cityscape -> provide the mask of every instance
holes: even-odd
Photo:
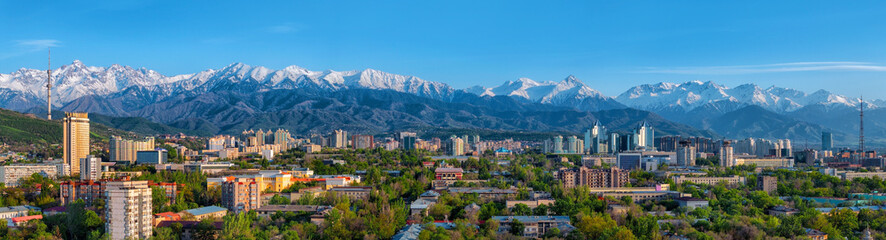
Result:
[[[858,30],[854,24],[886,24],[870,7],[828,3],[791,11],[788,18],[756,8],[750,9],[759,21],[731,21],[745,18],[746,5],[722,4],[724,17],[702,25],[696,17],[712,17],[687,6],[629,6],[573,2],[560,6],[523,3],[455,3],[409,5],[382,3],[276,3],[274,8],[222,1],[215,5],[164,2],[110,3],[100,1],[88,6],[36,6],[32,3],[0,3],[1,20],[14,18],[0,42],[11,47],[0,50],[0,224],[0,239],[150,239],[159,240],[224,239],[576,239],[703,240],[724,239],[886,239],[886,68],[877,64],[886,60],[858,52],[882,52],[886,44],[848,41],[841,34],[879,40],[882,34]],[[586,29],[617,34],[586,42],[535,36],[514,37],[514,32],[565,31],[580,39],[599,37]],[[623,57],[606,56],[607,51],[578,53],[612,41],[651,53],[612,48]],[[729,38],[728,45],[758,54],[750,58],[723,45],[713,58],[704,44]],[[201,38],[256,24],[276,23],[236,37]],[[812,57],[772,46],[783,44],[822,49]],[[314,58],[313,67],[364,69],[314,71],[289,63]],[[639,66],[596,61],[595,56],[637,59]],[[327,39],[343,29],[363,33],[362,39]],[[377,66],[443,80],[435,81],[362,67]],[[550,79],[550,70],[569,75],[560,81],[535,81],[522,75]],[[337,56],[354,47],[373,48],[369,55]],[[427,28],[474,35],[476,39],[425,32]],[[623,20],[625,12],[645,21],[601,23],[598,18]],[[765,56],[784,63],[760,64],[747,61]],[[702,67],[673,66],[697,61],[723,65]],[[105,46],[131,50],[135,46],[153,48],[148,51],[110,51]],[[835,22],[812,30],[806,24],[819,24],[822,17]],[[83,21],[103,22],[117,28],[85,26]],[[812,34],[810,42],[769,39],[766,35],[795,40]],[[790,26],[791,34],[769,29],[769,25]],[[156,34],[181,33],[172,40],[157,39]],[[660,28],[658,20],[690,29]],[[231,57],[236,62],[221,68],[210,68]],[[410,58],[415,54],[429,54],[425,63]],[[395,17],[391,9],[418,11]],[[594,81],[582,81],[571,73],[593,76]],[[682,48],[688,58],[663,49]],[[772,9],[794,9],[793,5],[773,4]],[[829,45],[841,41],[864,49]],[[827,8],[841,14],[817,16]],[[279,68],[243,64],[241,59]],[[282,24],[272,13],[290,16]],[[70,18],[65,31],[55,24]],[[692,47],[680,43],[702,37]],[[595,75],[585,69],[623,76]],[[524,13],[527,19],[513,19],[512,13]],[[119,24],[142,27],[137,30],[119,28]],[[567,18],[552,10],[577,14]],[[227,25],[238,15],[242,24]],[[515,74],[519,77],[488,88]],[[109,66],[86,65],[81,59]],[[320,21],[316,14],[337,18]],[[33,29],[50,27],[52,34]],[[164,19],[145,20],[145,14]],[[822,61],[826,57],[849,60]]]

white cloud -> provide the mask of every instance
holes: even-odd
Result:
[[[53,39],[31,39],[27,40],[15,40],[9,50],[5,52],[0,52],[0,59],[5,59],[25,55],[34,52],[41,51],[45,51],[51,47],[59,47],[61,42],[61,41]]]
[[[758,73],[789,72],[826,71],[886,71],[886,66],[878,65],[873,63],[863,62],[835,61],[837,62],[797,62],[755,65],[714,66],[675,67],[670,68],[650,67],[640,71],[644,73],[688,74],[717,75],[747,74]]]

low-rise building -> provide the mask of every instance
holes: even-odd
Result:
[[[799,210],[785,206],[775,206],[767,210],[768,214],[774,216],[779,216],[792,215],[799,212]]]
[[[503,200],[512,199],[516,196],[517,192],[515,189],[503,189],[488,187],[450,187],[446,190],[451,193],[466,194],[477,194],[479,198],[483,199],[492,200]]]
[[[234,213],[238,213],[259,208],[261,203],[260,198],[261,191],[258,185],[254,179],[246,178],[232,178],[234,179],[229,179],[222,183],[221,188],[222,192],[221,199],[222,205]]]
[[[776,193],[777,189],[777,177],[771,176],[759,176],[757,179],[757,189],[766,192],[766,193],[771,195]]]
[[[162,221],[157,226],[158,228],[165,227],[170,227],[177,223],[182,226],[182,231],[180,237],[181,240],[190,240],[195,239],[194,236],[197,230],[197,226],[202,222],[200,221]],[[224,228],[224,221],[216,221],[211,224],[213,230],[213,234],[209,239],[217,239],[219,235]]]
[[[0,166],[0,178],[7,187],[12,187],[19,186],[20,180],[24,178],[29,177],[35,173],[39,173],[45,177],[52,178],[56,178],[65,172],[61,172],[64,168],[63,164],[52,164],[41,163],[37,164],[15,164]]]
[[[154,214],[153,226],[157,226],[160,222],[165,221],[180,221],[182,217],[178,214],[173,212],[164,212],[162,213]]]
[[[370,194],[373,190],[373,188],[368,186],[352,186],[348,187],[332,187],[329,191],[334,193],[343,194],[353,199],[364,199],[368,198]]]
[[[745,177],[738,176],[726,177],[701,177],[679,176],[674,176],[673,179],[675,184],[681,184],[685,182],[690,182],[698,184],[715,185],[721,182],[725,182],[727,184],[745,184]]]
[[[282,213],[290,212],[294,213],[303,212],[315,214],[318,214],[322,212],[327,209],[331,209],[331,206],[319,205],[265,205],[255,210],[258,215],[263,217],[267,217],[272,215],[278,212],[284,212]]]
[[[19,205],[21,206],[0,207],[0,219],[9,219],[17,217],[28,216],[28,211],[36,211],[41,212],[41,208],[27,205]]]
[[[709,206],[709,202],[706,200],[697,198],[689,197],[681,197],[676,199],[680,207],[685,207],[689,209],[691,209]]]
[[[607,192],[597,193],[598,196],[605,197],[610,197],[616,199],[621,199],[625,197],[630,197],[633,202],[654,201],[658,201],[668,199],[672,199],[691,196],[692,195],[675,191],[633,191],[631,192]]]
[[[507,200],[506,203],[506,207],[508,208],[512,208],[516,206],[518,204],[523,204],[527,206],[531,209],[537,208],[540,205],[544,205],[551,206],[555,203],[555,199],[536,199],[534,200]]]
[[[228,209],[222,207],[216,206],[208,206],[192,209],[186,210],[182,212],[182,218],[190,220],[202,221],[204,219],[210,218],[221,219],[228,213]]]
[[[570,232],[575,228],[570,223],[570,218],[567,216],[494,216],[490,219],[495,220],[499,222],[499,227],[498,232],[509,232],[515,220],[523,224],[524,228],[523,233],[523,237],[535,238],[539,238],[552,229],[557,228],[562,233],[566,233]]]

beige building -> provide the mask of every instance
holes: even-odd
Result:
[[[238,213],[259,208],[261,204],[260,198],[261,192],[259,185],[254,179],[246,178],[227,178],[221,185],[222,194],[221,198],[222,206],[227,208],[234,213]]]
[[[727,184],[745,184],[745,178],[740,176],[724,177],[698,177],[678,176],[674,176],[673,179],[675,184],[680,184],[686,182],[690,182],[698,184],[715,185],[720,182],[724,182]]]
[[[109,160],[115,162],[127,162],[131,164],[136,162],[137,158],[137,151],[145,151],[154,150],[155,141],[153,137],[147,137],[143,140],[132,140],[124,139],[119,136],[112,136],[109,142]]]
[[[571,188],[579,186],[587,186],[590,188],[616,188],[625,186],[628,183],[630,171],[626,170],[622,170],[616,167],[605,169],[594,169],[583,167],[575,169],[562,170],[558,172],[558,176],[563,183],[564,187]]]
[[[106,207],[106,231],[110,236],[110,238],[115,240],[130,239],[146,239],[152,236],[152,191],[148,185],[148,181],[122,181],[120,182],[109,182],[105,184],[107,198]]]
[[[63,120],[63,148],[64,163],[70,166],[70,172],[65,174],[72,175],[79,174],[80,170],[80,159],[85,158],[89,155],[90,141],[90,131],[88,115],[87,113],[66,113],[66,117]]]
[[[19,182],[22,178],[29,177],[35,173],[38,173],[44,176],[52,178],[59,176],[63,168],[61,164],[12,164],[14,165],[0,166],[0,178],[7,187],[18,186]]]
[[[741,165],[755,165],[759,168],[767,168],[794,167],[794,159],[786,158],[735,158],[734,161],[736,166]]]

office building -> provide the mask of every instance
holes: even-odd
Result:
[[[621,140],[618,133],[609,133],[609,137],[608,148],[610,154],[615,154],[623,150],[619,148],[619,144]]]
[[[152,191],[147,181],[123,181],[119,182],[108,182],[105,189],[107,197],[106,208],[106,233],[110,235],[110,238],[115,240],[132,239],[146,239],[152,237]]]
[[[113,162],[121,162],[129,164],[134,164],[137,160],[137,151],[145,151],[154,150],[154,146],[155,142],[153,137],[147,137],[142,141],[124,139],[118,136],[112,136],[109,142],[109,160]]]
[[[598,119],[591,127],[587,129],[585,133],[584,144],[584,148],[588,153],[592,154],[601,153],[605,153],[605,151],[601,151],[601,144],[603,144],[607,136],[605,126],[602,125]]]
[[[375,147],[374,142],[374,137],[371,135],[352,135],[352,147],[355,149],[371,149]]]
[[[679,146],[676,150],[676,161],[678,166],[695,166],[696,158],[697,154],[695,146],[691,146],[688,141],[680,141]]]
[[[163,149],[157,149],[159,150],[138,151],[136,155],[136,162],[139,164],[166,164],[168,156],[167,150]]]
[[[822,132],[821,143],[821,150],[825,151],[829,150],[833,150],[834,147],[833,142],[833,134],[829,132]]]
[[[631,170],[641,168],[641,162],[642,154],[638,152],[627,152],[625,153],[618,153],[616,157],[618,166],[618,168],[627,170]]]
[[[69,175],[77,175],[80,171],[80,159],[85,158],[89,155],[90,141],[90,131],[88,115],[87,113],[64,113],[67,115],[63,120],[63,153],[64,163],[70,167],[70,172],[64,174]]]
[[[261,190],[255,180],[250,178],[230,178],[221,183],[222,190],[222,197],[221,195],[222,206],[228,209],[234,213],[238,213],[260,208],[260,200]]]
[[[64,175],[64,164],[50,164],[40,163],[38,164],[13,164],[4,166],[0,166],[0,178],[7,187],[12,187],[19,186],[21,178],[31,177],[35,172],[49,178],[55,178]]]
[[[88,155],[86,158],[82,158],[80,164],[81,169],[80,172],[80,180],[89,180],[96,181],[101,179],[102,174],[101,163],[101,159],[92,155]]]
[[[655,150],[654,134],[654,130],[648,123],[644,121],[644,122],[640,124],[637,128],[634,133],[635,139],[633,139],[633,143],[636,149],[642,148],[646,150]]]
[[[579,186],[586,186],[592,188],[616,188],[626,186],[629,180],[629,171],[617,168],[601,169],[594,169],[583,167],[573,169],[561,170],[558,173],[559,178],[566,188],[571,188]]]

